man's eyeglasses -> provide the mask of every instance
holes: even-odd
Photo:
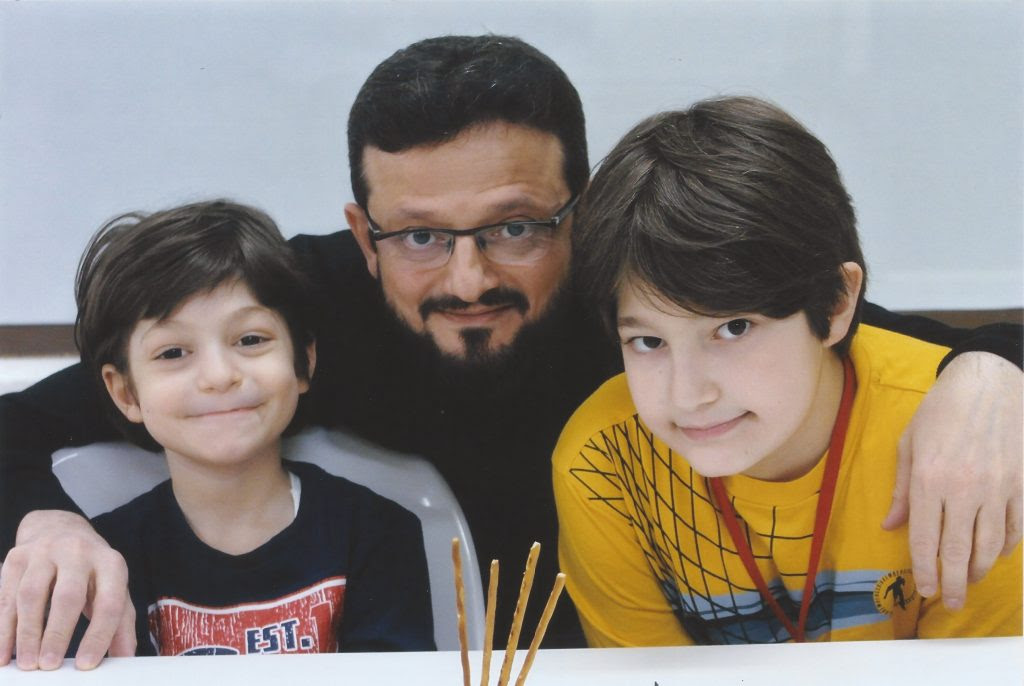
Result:
[[[573,197],[549,219],[513,221],[467,229],[440,229],[425,227],[412,227],[396,231],[384,232],[365,209],[371,238],[381,252],[387,252],[392,258],[422,269],[436,268],[445,265],[453,252],[456,237],[471,236],[484,255],[492,262],[505,265],[521,265],[530,264],[545,256],[554,240],[555,230],[572,211],[578,201],[578,195]]]

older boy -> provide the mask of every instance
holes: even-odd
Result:
[[[964,611],[948,611],[936,594],[924,599],[915,589],[906,530],[885,531],[878,528],[892,490],[899,437],[934,380],[933,369],[948,349],[871,327],[857,328],[866,275],[850,201],[826,148],[787,114],[757,99],[727,98],[652,117],[627,134],[603,163],[580,210],[573,242],[582,285],[618,334],[626,373],[606,382],[573,416],[561,436],[554,458],[554,485],[560,523],[560,558],[590,645],[650,645],[1000,635],[1021,633],[1021,551],[999,560],[988,577],[971,587]]]
[[[123,416],[125,429],[141,429],[164,448],[171,479],[94,522],[96,529],[125,557],[136,618],[138,654],[231,654],[433,649],[432,624],[427,573],[420,524],[411,513],[366,489],[308,464],[281,461],[280,436],[293,420],[300,394],[307,391],[315,360],[303,277],[272,220],[259,211],[222,201],[189,205],[146,216],[128,215],[112,220],[95,235],[78,271],[76,337],[84,360]]]

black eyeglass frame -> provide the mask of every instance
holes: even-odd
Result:
[[[575,207],[579,199],[579,194],[575,194],[550,218],[546,220],[526,220],[501,222],[467,229],[446,229],[426,227],[411,227],[395,231],[385,232],[370,215],[367,208],[363,208],[370,231],[369,235],[374,243],[390,238],[426,231],[437,234],[447,235],[456,238],[462,236],[475,236],[487,230],[491,230],[511,225],[524,225],[541,228],[547,228],[553,232],[565,220]],[[454,247],[454,239],[449,245],[449,257]]]

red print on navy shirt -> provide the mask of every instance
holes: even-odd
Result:
[[[346,581],[344,577],[332,577],[280,598],[261,602],[221,607],[195,605],[176,598],[162,598],[148,608],[148,620],[151,639],[159,655],[256,654],[336,652],[337,648],[337,629],[341,619]]]

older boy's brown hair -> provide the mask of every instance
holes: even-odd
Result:
[[[755,98],[732,97],[701,101],[686,110],[661,113],[642,122],[629,132],[603,161],[577,211],[573,234],[575,277],[582,293],[593,300],[613,330],[618,289],[630,278],[671,303],[698,314],[721,316],[755,312],[779,319],[803,310],[815,335],[824,340],[829,332],[830,316],[845,290],[840,264],[853,261],[864,268],[852,204],[826,147],[792,117],[773,105]],[[841,354],[847,350],[859,319],[864,290],[862,286],[849,334],[834,347]]]

